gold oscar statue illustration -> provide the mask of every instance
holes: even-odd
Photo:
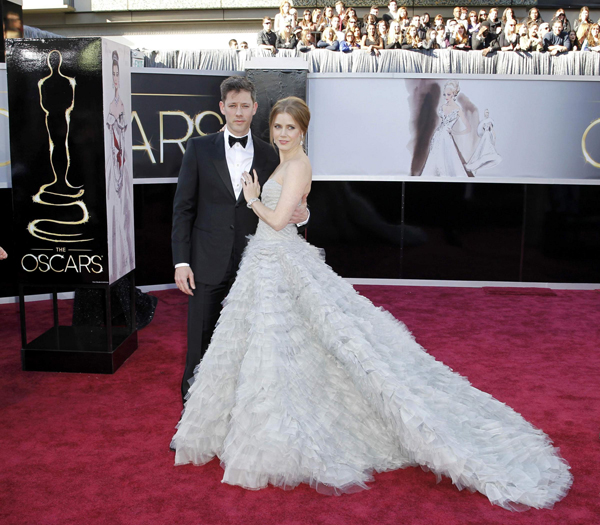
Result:
[[[587,149],[586,141],[588,133],[597,125],[600,125],[600,119],[597,119],[591,123],[586,129],[583,134],[581,144],[582,142],[582,151],[584,155],[585,160],[590,164],[596,168],[600,168],[600,160],[596,160],[592,158]]]
[[[60,207],[64,212],[64,220],[44,218],[36,219],[29,223],[27,229],[36,238],[58,243],[70,243],[91,241],[77,227],[88,222],[90,216],[86,206],[81,198],[84,194],[83,186],[74,186],[69,181],[69,172],[71,161],[69,151],[70,118],[75,105],[75,78],[67,76],[61,72],[63,57],[57,49],[48,53],[47,62],[50,73],[38,82],[40,106],[45,115],[45,123],[48,134],[50,163],[53,176],[52,182],[42,185],[32,198],[34,202],[45,206]]]

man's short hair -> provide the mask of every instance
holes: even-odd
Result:
[[[238,43],[236,39],[230,39],[229,43],[229,47],[232,47],[233,45],[237,46]]]
[[[237,76],[232,76],[224,80],[220,85],[221,101],[225,102],[227,95],[231,92],[239,93],[241,91],[246,91],[250,93],[253,102],[256,102],[256,89],[253,83],[245,77]]]
[[[263,23],[267,21],[272,21],[271,17],[267,16],[263,17],[262,21]]]

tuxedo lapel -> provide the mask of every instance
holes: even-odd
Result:
[[[225,156],[224,133],[217,133],[214,144],[212,159],[218,174],[222,180],[232,197],[235,199],[235,195],[232,184],[230,174]]]

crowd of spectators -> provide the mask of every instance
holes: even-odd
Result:
[[[453,18],[445,19],[439,14],[432,18],[428,12],[410,17],[407,9],[395,0],[389,0],[387,12],[381,13],[378,6],[373,5],[364,17],[359,18],[355,9],[340,1],[323,9],[304,10],[300,16],[290,0],[283,0],[277,16],[263,18],[263,30],[258,33],[257,46],[277,54],[278,49],[299,49],[302,53],[319,47],[333,51],[348,52],[361,49],[377,55],[384,49],[428,50],[437,49],[480,50],[485,55],[497,51],[543,51],[554,55],[570,51],[591,51],[600,52],[600,20],[596,22],[590,19],[589,7],[581,7],[578,19],[572,23],[567,19],[564,8],[558,9],[550,21],[543,20],[537,7],[532,7],[524,19],[517,20],[513,9],[509,6],[501,12],[496,7],[476,11],[457,6],[453,10]],[[230,40],[230,47],[237,49],[248,49],[248,43],[242,42],[238,48],[236,40]]]

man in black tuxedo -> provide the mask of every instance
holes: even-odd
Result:
[[[186,395],[195,369],[205,353],[221,311],[221,304],[233,284],[248,235],[255,234],[258,218],[246,205],[242,190],[241,173],[256,171],[261,185],[265,183],[280,162],[273,147],[250,133],[252,118],[258,109],[254,85],[244,77],[230,77],[221,84],[220,112],[225,116],[226,123],[225,132],[189,139],[179,175],[174,202],[172,237],[173,262],[175,266],[175,281],[179,289],[189,296],[188,315],[188,346],[185,369],[182,382],[182,397]],[[295,212],[290,222],[304,224],[308,214],[305,200]]]

